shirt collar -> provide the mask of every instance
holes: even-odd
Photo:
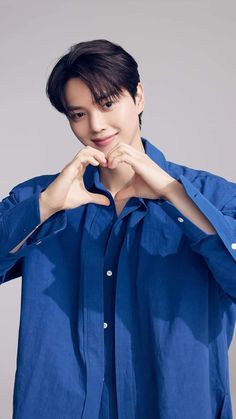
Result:
[[[141,140],[146,154],[159,166],[163,169],[167,171],[167,165],[166,160],[163,153],[155,146],[153,144],[143,137],[141,137]],[[88,165],[85,171],[84,176],[84,183],[87,190],[89,190],[94,186],[99,189],[106,191],[106,189],[99,179],[99,173],[98,166]],[[145,199],[141,198],[137,198],[143,203],[146,207]]]

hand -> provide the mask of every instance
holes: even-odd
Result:
[[[140,197],[152,199],[156,199],[161,197],[165,197],[165,192],[172,182],[176,183],[177,181],[158,165],[145,153],[139,151],[127,144],[123,143],[120,143],[109,151],[106,156],[107,162],[107,167],[114,170],[122,161],[130,165],[134,171],[134,175],[130,182],[122,189],[116,193],[114,199],[118,201],[132,197]]]
[[[92,147],[88,146],[80,150],[75,156],[72,161],[67,164],[53,182],[41,193],[44,201],[50,209],[52,213],[64,209],[72,209],[88,203],[95,203],[101,205],[110,205],[110,200],[105,195],[88,192],[85,187],[83,177],[86,167],[90,164],[94,166],[100,165],[106,165],[106,159],[104,153]]]

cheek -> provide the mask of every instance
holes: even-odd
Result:
[[[124,128],[126,127],[128,128],[131,124],[132,126],[133,120],[134,122],[136,117],[135,114],[134,110],[132,107],[128,107],[126,106],[119,109],[119,112],[115,113],[114,114],[114,121],[118,126],[118,124]]]
[[[79,125],[75,123],[71,122],[73,123],[70,123],[70,125],[71,129],[76,136],[81,136],[83,137],[85,133],[84,134],[84,130],[81,124]]]
[[[134,107],[129,107],[131,108],[126,109],[122,116],[122,124],[125,129],[131,133],[132,131],[136,129],[136,126],[138,122],[137,113]]]
[[[75,124],[74,124],[71,122],[69,122],[70,127],[74,134],[76,132],[76,128]]]

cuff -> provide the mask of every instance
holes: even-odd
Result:
[[[40,215],[39,199],[41,191],[37,191],[28,198],[18,203],[13,207],[4,212],[2,219],[3,233],[1,243],[0,241],[1,256],[5,256],[25,238],[35,227],[39,226],[26,240],[20,248],[13,255],[20,257],[24,255],[33,245],[37,245],[52,235],[65,228],[67,224],[67,219],[65,210],[62,210],[55,213],[41,224]]]
[[[194,224],[191,220],[184,215],[170,202],[162,198],[157,200],[157,202],[161,207],[179,226],[187,237],[188,237],[192,245],[201,240],[206,240],[209,238],[214,238],[221,239],[227,249],[236,261],[236,221],[231,218],[226,216],[207,199],[184,175],[180,175],[178,180],[183,186],[187,195],[188,195],[209,221],[215,229],[217,233],[207,233]]]

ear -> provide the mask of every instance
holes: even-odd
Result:
[[[144,87],[142,83],[140,81],[137,86],[136,101],[136,106],[139,114],[143,111],[144,107]]]

